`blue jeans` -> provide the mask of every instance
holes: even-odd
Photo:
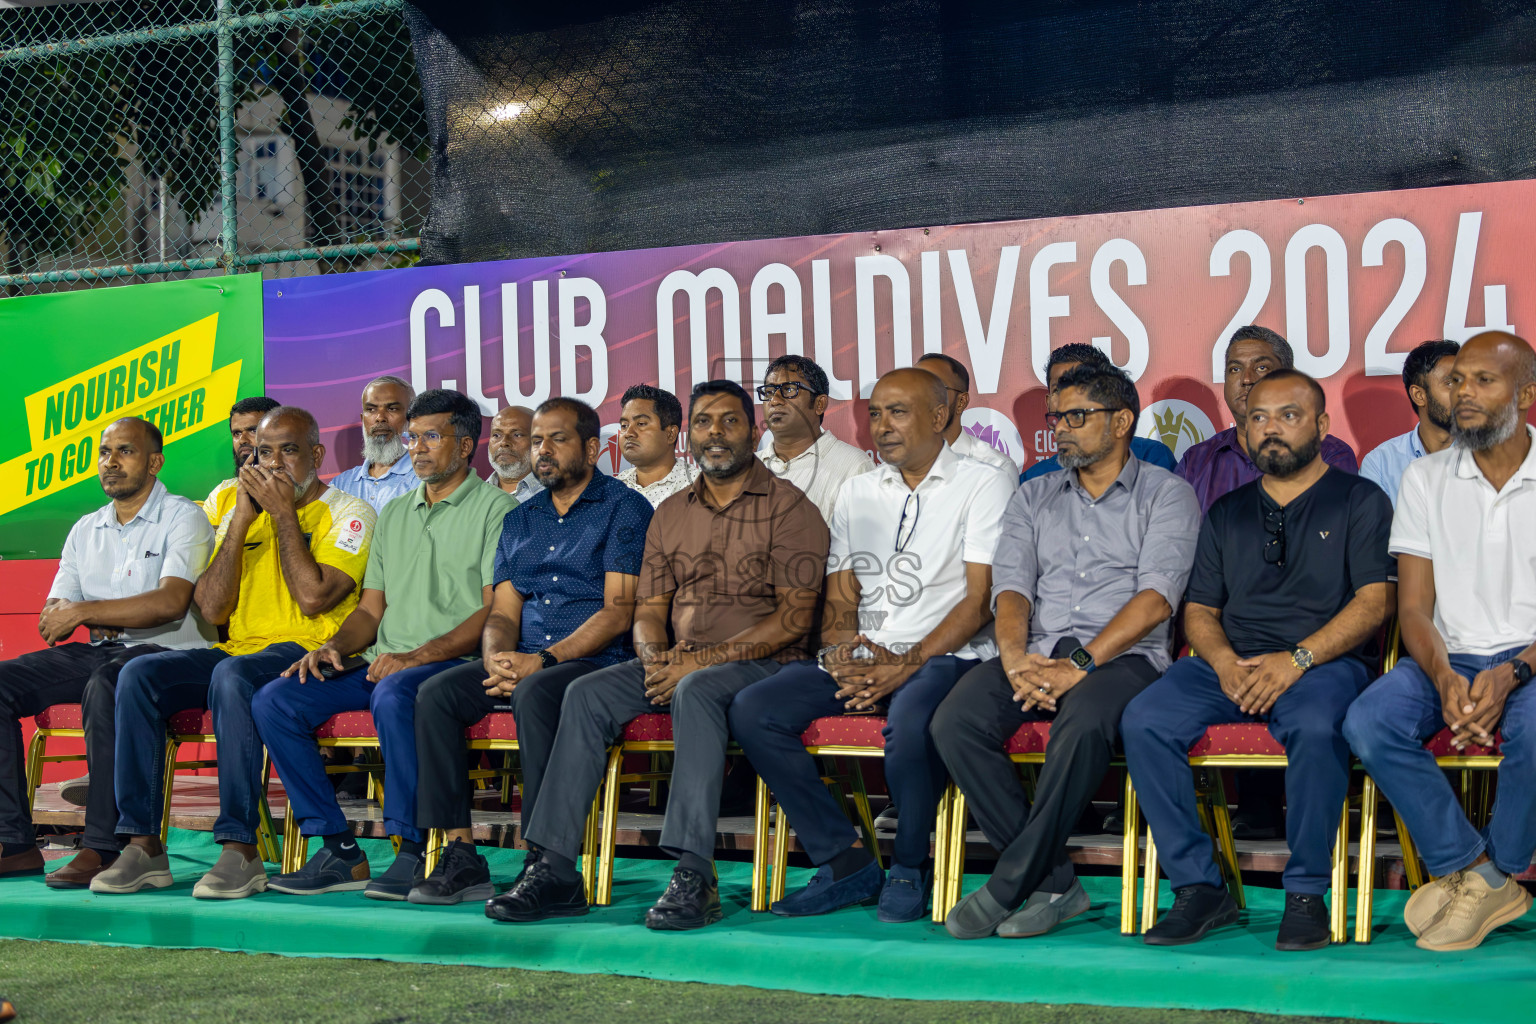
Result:
[[[1331,882],[1332,853],[1349,778],[1349,750],[1341,729],[1347,710],[1370,681],[1370,671],[1360,659],[1347,656],[1314,667],[1277,698],[1266,717],[1246,715],[1221,690],[1216,673],[1207,662],[1194,656],[1180,659],[1158,680],[1129,703],[1120,724],[1130,775],[1168,877],[1174,889],[1196,884],[1222,886],[1221,872],[1213,858],[1211,841],[1199,824],[1187,750],[1211,725],[1266,722],[1271,735],[1285,748],[1286,836],[1290,856],[1281,880],[1287,893],[1326,894]]]
[[[799,737],[814,719],[844,714],[844,702],[834,698],[839,684],[813,660],[788,663],[778,673],[739,692],[728,711],[731,731],[754,767],[777,796],[813,864],[822,865],[853,845],[859,835],[821,778],[821,772]],[[927,864],[939,797],[948,775],[928,729],[936,711],[960,677],[978,662],[945,655],[931,658],[890,696],[884,736],[884,768],[892,801],[900,810],[892,859],[905,867],[920,868]]]
[[[332,835],[350,830],[338,803],[313,736],[315,730],[336,713],[367,710],[372,714],[385,764],[384,817],[388,833],[417,843],[424,839],[424,832],[416,826],[418,761],[415,734],[415,701],[420,685],[436,674],[461,663],[457,659],[430,663],[390,674],[375,684],[367,680],[368,666],[301,684],[297,676],[276,680],[257,694],[253,702],[254,719],[282,780],[303,836]]]
[[[211,708],[217,745],[220,810],[213,834],[217,842],[255,843],[261,802],[265,797],[262,787],[263,748],[251,715],[252,694],[305,654],[303,646],[287,641],[241,657],[213,649],[174,651],[141,657],[127,663],[118,677],[116,708],[118,754],[115,769],[119,835],[159,835],[164,802],[162,787],[167,720],[180,711]]]
[[[1481,833],[1469,824],[1447,778],[1423,744],[1445,727],[1439,694],[1423,669],[1406,657],[1368,689],[1351,708],[1344,725],[1346,739],[1404,821],[1430,872],[1439,877],[1467,867],[1484,851],[1499,870],[1512,875],[1526,870],[1536,849],[1536,703],[1536,687],[1528,684],[1510,693],[1501,721],[1503,762],[1499,768],[1497,794],[1490,823]],[[1480,671],[1507,662],[1524,648],[1516,647],[1492,656],[1451,655],[1451,668],[1470,682]]]

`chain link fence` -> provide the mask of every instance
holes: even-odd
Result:
[[[237,272],[259,267],[270,277],[407,265],[415,260],[430,193],[427,126],[402,0],[13,0],[0,6],[0,294],[13,295],[107,283]]]

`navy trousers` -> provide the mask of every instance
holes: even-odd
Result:
[[[1278,698],[1266,717],[1246,715],[1222,692],[1215,672],[1206,661],[1193,656],[1180,659],[1157,681],[1129,703],[1121,720],[1121,733],[1131,777],[1170,882],[1175,889],[1195,884],[1222,886],[1222,875],[1213,857],[1211,841],[1199,824],[1187,750],[1211,725],[1265,721],[1272,736],[1285,747],[1286,830],[1290,858],[1281,878],[1286,892],[1315,895],[1327,893],[1331,879],[1333,846],[1348,785],[1349,749],[1341,730],[1348,707],[1370,682],[1370,672],[1361,660],[1348,656],[1314,667]]]
[[[776,674],[743,690],[733,701],[729,714],[731,732],[756,770],[774,792],[813,863],[821,865],[852,846],[859,836],[834,796],[822,782],[820,769],[799,738],[814,719],[845,714],[844,702],[834,698],[839,684],[813,660],[789,663]],[[948,655],[930,659],[890,696],[884,735],[884,768],[892,801],[900,808],[893,861],[917,869],[927,864],[938,803],[948,775],[928,730],[935,711],[965,671],[977,662]]]

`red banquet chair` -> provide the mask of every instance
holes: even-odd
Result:
[[[818,757],[842,757],[850,759],[851,771],[822,776],[829,785],[847,787],[854,799],[866,845],[879,862],[880,854],[860,763],[861,759],[883,757],[885,717],[862,715],[840,715],[815,719],[800,738],[809,754]],[[751,905],[754,911],[767,911],[769,904],[784,896],[790,825],[781,805],[772,832],[771,886],[768,856],[770,793],[760,776],[757,786]],[[950,820],[958,792],[951,783],[940,797],[937,816],[934,873],[933,921],[942,922],[949,907],[941,909],[940,880],[949,876]]]

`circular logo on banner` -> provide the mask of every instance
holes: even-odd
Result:
[[[1178,399],[1169,399],[1153,403],[1142,410],[1136,436],[1161,441],[1172,451],[1176,460],[1181,458],[1188,448],[1211,437],[1216,431],[1208,417],[1194,404]]]
[[[992,447],[1012,460],[1016,466],[1022,465],[1025,455],[1023,440],[1012,420],[1002,412],[983,406],[971,406],[962,413],[962,430],[979,441]]]
[[[600,449],[597,465],[599,470],[611,476],[615,476],[633,467],[623,457],[618,435],[620,430],[619,423],[610,423],[601,426],[599,435]]]

